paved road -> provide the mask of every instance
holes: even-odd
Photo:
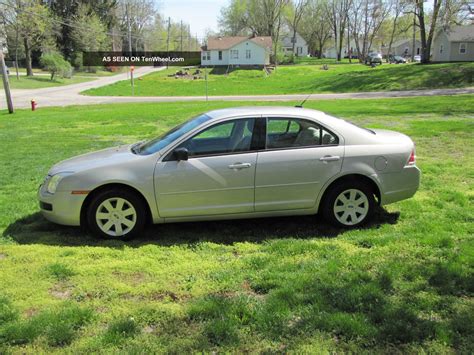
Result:
[[[78,93],[90,89],[112,84],[119,81],[128,79],[128,73],[122,73],[116,75],[104,77],[100,77],[95,80],[76,84],[38,89],[15,89],[11,90],[13,103],[15,108],[27,108],[31,106],[31,100],[34,99],[37,103],[37,107],[77,105],[85,105],[92,104],[117,102],[114,100],[108,101],[107,98],[100,97],[84,96]],[[164,67],[140,67],[135,69],[134,76],[136,78],[157,71],[165,69]],[[0,90],[0,109],[4,109],[6,105],[5,102],[5,95],[2,87]]]
[[[111,84],[118,81],[127,79],[127,73],[106,77],[102,77],[93,81],[65,86],[40,89],[18,90],[12,90],[13,101],[16,108],[29,108],[31,99],[35,99],[39,108],[50,106],[83,105],[116,103],[137,102],[165,102],[188,101],[200,101],[207,100],[205,96],[142,97],[85,96],[78,94],[85,90]],[[316,94],[310,96],[310,100],[335,99],[357,99],[410,97],[421,96],[474,94],[474,87],[469,88],[451,89],[413,90],[405,91],[375,92]],[[208,101],[301,101],[309,96],[306,94],[295,94],[291,95],[258,95],[250,96],[246,95],[226,96],[210,96]],[[135,77],[139,77],[165,68],[142,67],[135,69]],[[6,108],[3,90],[0,94],[0,109]]]

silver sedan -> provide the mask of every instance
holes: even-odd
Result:
[[[96,235],[108,238],[128,238],[139,235],[148,222],[157,223],[278,216],[322,214],[326,220],[340,227],[357,227],[370,220],[376,204],[383,205],[410,198],[419,188],[420,172],[415,163],[415,146],[409,137],[393,131],[361,128],[348,122],[317,111],[295,107],[248,107],[216,110],[195,117],[155,139],[94,152],[68,159],[52,167],[38,193],[42,213],[50,221],[70,226],[87,225]]]

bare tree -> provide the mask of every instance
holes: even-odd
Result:
[[[415,0],[415,5],[414,10],[416,17],[418,21],[417,25],[418,25],[420,29],[421,49],[421,63],[430,63],[430,57],[431,47],[441,7],[443,0],[433,0],[433,7],[431,15],[431,22],[425,14],[424,4],[424,0]]]
[[[302,35],[308,43],[311,50],[316,53],[317,57],[321,59],[324,47],[331,36],[331,28],[330,24],[327,20],[326,11],[326,4],[320,0],[310,0],[305,11],[303,13],[300,25]]]
[[[364,61],[368,54],[372,46],[374,40],[380,28],[390,12],[390,8],[391,4],[387,1],[377,0],[353,0],[352,5],[349,12],[350,16],[350,29],[355,42],[356,49],[358,54],[359,61]]]
[[[337,55],[337,61],[341,61],[341,56],[344,38],[344,36],[348,22],[348,14],[353,0],[328,0],[326,4],[326,11],[330,25],[331,25]]]
[[[302,17],[305,10],[307,10],[308,0],[292,0],[289,5],[290,5],[291,13],[291,17],[290,22],[293,33],[292,38],[292,53],[295,54],[296,36],[298,27]]]

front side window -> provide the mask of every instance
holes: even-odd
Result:
[[[338,137],[315,122],[307,120],[294,118],[267,118],[267,126],[266,149],[277,149],[328,145],[338,145]]]
[[[217,124],[205,129],[180,145],[179,148],[186,148],[190,157],[194,157],[221,154],[229,154],[233,153],[246,152],[251,150],[252,136],[254,130],[255,122],[255,118],[248,118],[229,121]]]
[[[212,59],[209,57],[211,57],[210,55],[210,51],[203,51],[203,60],[208,60]]]
[[[231,50],[231,58],[234,59],[238,59],[239,57],[239,51],[237,50]]]
[[[218,54],[218,59],[221,60],[222,60],[222,51],[219,51]]]
[[[135,148],[135,151],[137,154],[146,155],[155,153],[164,148],[181,137],[212,118],[204,114],[203,114],[193,118],[175,127],[157,138],[151,140],[143,143]]]
[[[440,53],[443,53],[443,45],[440,45]]]
[[[465,54],[467,51],[467,44],[465,43],[460,43],[459,48],[459,53],[461,54]]]
[[[251,50],[246,50],[246,59],[250,59],[251,57]]]

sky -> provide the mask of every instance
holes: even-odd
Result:
[[[204,36],[207,28],[217,32],[218,26],[217,21],[222,7],[228,4],[229,0],[161,0],[159,3],[159,11],[166,18],[171,16],[171,20],[177,22],[182,21],[190,25],[192,34],[197,34],[199,38]]]

